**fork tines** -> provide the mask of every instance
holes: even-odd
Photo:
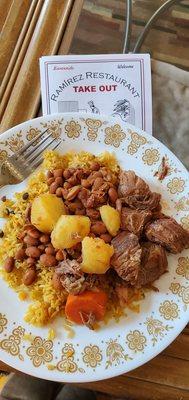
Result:
[[[43,157],[42,155],[39,159],[38,157],[48,146],[54,142],[56,142],[54,146],[49,149],[54,150],[59,146],[60,142],[61,144],[61,138],[58,142],[56,138],[52,138],[54,139],[46,145],[38,154],[38,155],[33,158],[32,164],[32,168],[36,168],[39,164],[40,165],[43,159]],[[36,160],[36,161],[34,164],[33,161],[34,161]]]
[[[37,167],[42,161],[43,160],[42,153],[43,153],[45,149],[49,148],[53,151],[61,142],[61,140],[54,137],[52,137],[52,132],[51,132],[44,136],[45,133],[48,132],[48,127],[46,130],[42,132],[33,139],[18,152],[16,153],[16,157],[18,161],[19,157],[29,166],[33,169]],[[55,141],[55,146],[50,146],[54,143]]]
[[[23,153],[27,150],[44,135],[48,130],[48,127],[47,129],[39,134],[27,144],[20,149],[17,153],[17,154],[22,155],[23,155]],[[48,138],[52,133],[49,134],[49,135],[44,138]],[[33,153],[33,150],[32,151]]]
[[[48,133],[48,127],[46,130],[42,132],[33,139],[19,151],[16,155],[17,159],[20,157],[25,160],[26,163],[32,167],[32,169],[38,166],[42,161],[43,157],[39,157],[44,151],[45,149],[49,148],[53,151],[61,142],[61,140],[57,140],[57,138],[53,137],[52,136],[52,132],[43,137],[43,136],[47,131]],[[54,143],[55,141],[55,146],[49,146]],[[40,141],[38,140],[41,139]]]
[[[41,143],[35,148],[32,154],[33,154],[33,157],[31,159],[26,153],[27,160],[29,163],[33,163],[33,161],[37,159],[44,151],[46,149],[49,147],[52,150],[57,147],[58,143],[59,145],[61,141],[60,139],[58,142],[56,138],[52,138],[49,142],[48,139],[49,135],[46,139],[47,140],[43,140],[43,146],[41,146]],[[55,143],[55,147],[50,147],[50,146],[53,142],[57,142]],[[38,149],[38,151],[35,150]],[[43,158],[41,157],[40,157],[41,159]]]

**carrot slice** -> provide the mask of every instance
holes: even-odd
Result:
[[[68,319],[78,324],[85,324],[85,317],[92,315],[95,317],[95,320],[102,320],[105,314],[107,301],[107,296],[105,292],[101,290],[97,291],[86,291],[80,294],[76,295],[69,294],[67,300],[65,308],[65,313]]]

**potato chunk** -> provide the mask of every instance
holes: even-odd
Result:
[[[82,256],[83,260],[81,266],[82,271],[88,273],[104,274],[109,268],[110,266],[110,259],[112,256],[114,252],[113,246],[106,244],[103,240],[99,238],[85,237],[82,242]]]
[[[61,215],[66,213],[65,207],[63,202],[61,198],[56,197],[56,195],[48,193],[45,193],[35,198],[32,204],[31,213],[31,223],[38,229],[42,232],[46,233],[50,233],[53,229],[56,223]]]
[[[104,205],[99,208],[100,212],[101,218],[105,225],[108,231],[112,236],[116,236],[120,228],[120,223],[121,223],[120,219],[120,215],[118,211],[114,208],[108,205]]]
[[[63,249],[70,248],[78,243],[82,241],[83,238],[89,234],[90,230],[90,220],[89,218],[85,216],[69,215],[62,215],[58,221],[57,222],[51,235],[51,239],[53,246],[57,249]]]

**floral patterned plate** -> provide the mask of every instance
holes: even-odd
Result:
[[[141,303],[141,310],[139,314],[128,311],[126,316],[117,323],[113,320],[107,325],[103,325],[99,331],[90,331],[86,327],[76,326],[74,339],[69,339],[60,318],[51,325],[56,330],[56,337],[53,341],[48,339],[49,326],[44,328],[36,328],[28,325],[24,322],[23,317],[28,306],[27,302],[20,302],[15,292],[8,288],[5,282],[0,280],[1,299],[0,304],[0,357],[2,361],[23,372],[46,379],[68,382],[80,382],[93,381],[112,377],[124,373],[137,367],[151,359],[168,346],[182,330],[189,320],[189,251],[185,250],[181,255],[169,255],[169,273],[162,276],[157,283],[159,293],[149,292]],[[62,138],[62,143],[59,148],[62,153],[72,149],[78,151],[83,150],[99,153],[107,150],[116,154],[121,166],[125,169],[132,169],[138,174],[146,179],[152,189],[162,194],[162,202],[163,208],[166,213],[175,217],[184,227],[189,229],[189,181],[187,171],[171,152],[157,140],[139,129],[121,122],[117,119],[104,116],[96,116],[77,113],[78,114],[63,114],[41,117],[24,123],[11,129],[0,136],[0,161],[17,151],[27,142],[31,140],[41,131],[48,127],[54,136]],[[161,182],[154,175],[160,164],[164,155],[170,168],[168,176]],[[18,187],[11,187],[1,190],[1,195],[13,195],[14,191],[23,189],[24,182]],[[32,333],[32,341],[25,340],[28,333]]]

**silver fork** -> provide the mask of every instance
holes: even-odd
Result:
[[[16,184],[21,182],[25,179],[32,173],[33,173],[42,161],[43,157],[42,156],[43,151],[51,145],[54,145],[50,148],[53,150],[58,147],[58,146],[62,141],[52,137],[52,133],[45,135],[46,132],[48,132],[48,129],[45,130],[38,135],[32,140],[13,155],[9,157],[4,161],[0,167],[0,187],[4,186],[8,184]]]

